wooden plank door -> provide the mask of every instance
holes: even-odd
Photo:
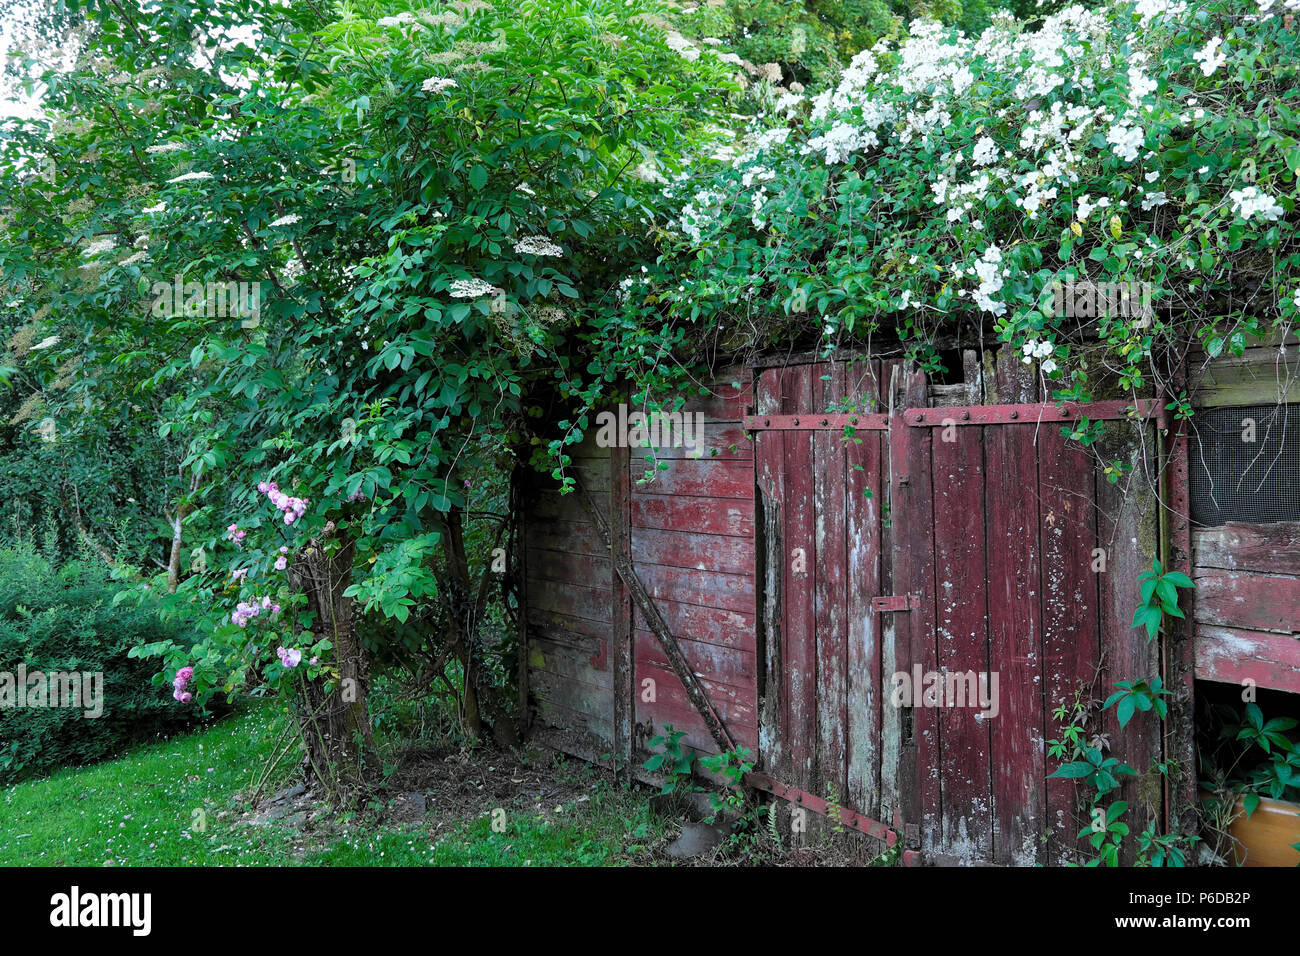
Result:
[[[1080,410],[1107,420],[1103,439],[1090,450],[1064,438],[1058,411],[1012,381],[999,382],[1008,405],[929,409],[924,375],[894,375],[900,408],[844,440],[843,409],[879,411],[881,364],[815,363],[762,371],[757,379],[755,427],[756,520],[761,530],[760,661],[764,676],[759,723],[761,767],[780,782],[898,827],[905,842],[936,862],[1032,865],[1072,859],[1085,818],[1072,782],[1047,778],[1058,763],[1047,756],[1047,741],[1063,735],[1053,710],[1082,694],[1103,701],[1115,680],[1159,673],[1160,650],[1130,625],[1138,596],[1137,579],[1157,548],[1157,515],[1151,487],[1155,431],[1148,422],[1121,421],[1113,405]],[[1148,774],[1162,752],[1159,730],[1149,720],[1118,729],[1112,711],[1094,716],[1089,732],[1103,735],[1116,756],[1144,774],[1113,797],[1130,801],[1129,824],[1138,830],[1161,811],[1159,781]],[[896,679],[933,675],[949,686],[977,692],[964,706],[893,698]],[[1114,483],[1105,474],[1118,461],[1129,473]],[[993,692],[995,709],[979,704],[979,691]],[[872,610],[874,597],[890,597],[891,609]]]
[[[781,782],[875,819],[880,804],[881,720],[881,638],[878,618],[871,612],[871,600],[882,592],[882,478],[887,447],[880,422],[865,428],[866,414],[877,414],[880,363],[809,363],[764,371],[759,377],[756,399],[757,414],[785,418],[780,427],[755,432],[755,471],[759,494],[757,510],[764,540],[761,615],[764,681],[760,734],[760,765]],[[847,424],[862,412],[861,426]]]
[[[1070,860],[1080,845],[1076,833],[1087,821],[1072,782],[1047,778],[1059,763],[1046,757],[1047,741],[1063,734],[1053,710],[1074,700],[1076,692],[1104,701],[1114,680],[1159,673],[1159,648],[1130,626],[1138,594],[1136,578],[1151,562],[1157,543],[1155,497],[1143,489],[1143,459],[1155,438],[1150,425],[1110,420],[1096,454],[1062,437],[1059,421],[1032,421],[1033,404],[995,408],[941,408],[907,412],[909,430],[922,429],[927,437],[902,436],[911,484],[929,461],[929,490],[918,502],[903,486],[890,511],[896,551],[922,552],[929,536],[934,560],[896,556],[891,588],[920,596],[910,618],[913,660],[933,659],[946,687],[988,686],[997,709],[969,706],[914,707],[917,769],[910,801],[902,804],[921,820],[921,847],[934,858],[952,863],[1043,864]],[[1160,755],[1160,731],[1151,721],[1134,721],[1121,731],[1110,711],[1096,716],[1089,732],[1104,735],[1114,754],[1144,775],[1110,798],[1130,801],[1129,825],[1138,829],[1160,811],[1159,780],[1148,773]],[[1134,469],[1118,483],[1106,480],[1104,469],[1118,459]]]

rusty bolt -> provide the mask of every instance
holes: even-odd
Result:
[[[1012,420],[1016,420],[1019,416],[1017,411],[1011,411],[1008,417]]]

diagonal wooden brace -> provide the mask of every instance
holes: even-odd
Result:
[[[677,642],[647,591],[636,575],[629,555],[614,548],[606,519],[600,512],[585,486],[579,481],[578,486],[582,501],[605,546],[609,548],[614,567],[662,648],[674,672],[681,682],[691,703],[699,713],[711,736],[721,752],[736,750],[736,746],[699,680],[687,662]]]

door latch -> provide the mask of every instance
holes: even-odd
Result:
[[[872,599],[872,610],[879,612],[902,612],[920,609],[920,596],[913,594],[908,595],[896,595],[876,597]]]

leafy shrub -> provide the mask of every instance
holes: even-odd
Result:
[[[185,727],[197,719],[199,711],[178,705],[165,687],[154,683],[155,667],[148,661],[127,659],[132,646],[171,637],[193,643],[196,635],[172,636],[149,605],[113,607],[114,586],[102,562],[83,558],[55,565],[27,543],[0,549],[0,673],[17,678],[20,664],[27,672],[102,672],[103,709],[99,717],[87,718],[82,707],[6,707],[0,711],[0,786],[69,765],[80,765],[114,755],[127,745],[147,737]]]

